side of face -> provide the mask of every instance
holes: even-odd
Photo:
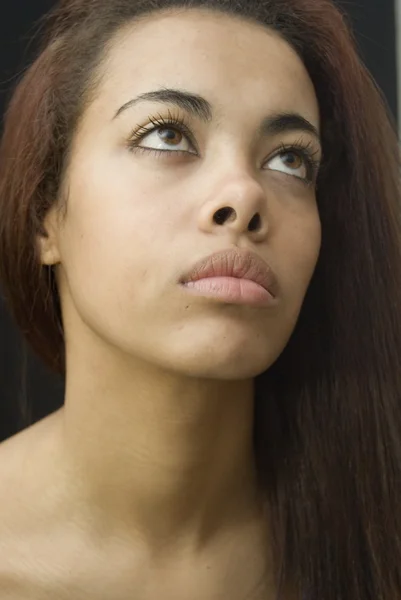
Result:
[[[321,230],[314,184],[305,183],[307,169],[300,158],[276,155],[282,148],[297,144],[307,147],[316,160],[322,155],[318,140],[310,132],[294,130],[261,138],[256,134],[263,119],[275,113],[298,113],[319,129],[319,109],[313,85],[303,64],[292,48],[273,31],[231,16],[195,9],[156,15],[119,33],[105,65],[103,81],[98,97],[88,109],[74,139],[72,157],[67,177],[68,207],[65,219],[60,223],[53,209],[44,221],[49,237],[39,239],[43,264],[57,264],[59,288],[68,347],[119,353],[129,359],[149,362],[184,375],[228,379],[254,377],[268,368],[283,350],[294,328],[320,252]],[[217,251],[237,246],[252,250],[269,263],[277,276],[280,290],[278,306],[267,308],[222,304],[186,294],[178,283],[181,276],[198,260]],[[175,88],[204,96],[213,106],[213,118],[206,122],[175,106],[154,101],[140,102],[113,118],[121,106],[138,95],[162,88]],[[190,137],[167,125],[163,133],[153,121],[172,117],[186,124]],[[214,220],[217,209],[232,207],[234,217],[219,225]],[[132,134],[142,128],[146,135],[136,143],[147,150],[132,149]],[[247,227],[257,212],[263,225],[259,232]],[[168,154],[155,152],[161,149],[174,150]]]

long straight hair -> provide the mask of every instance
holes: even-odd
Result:
[[[346,19],[330,0],[76,0],[63,0],[39,23],[40,43],[37,56],[21,76],[9,100],[0,148],[0,278],[12,315],[31,346],[50,368],[63,375],[66,367],[62,316],[52,269],[40,265],[36,240],[48,209],[57,202],[62,207],[61,188],[68,165],[72,137],[82,116],[98,92],[103,61],[116,33],[129,23],[162,9],[203,7],[257,22],[278,32],[297,52],[312,78],[320,106],[325,163],[318,181],[317,199],[322,228],[322,246],[319,260],[292,337],[275,364],[255,380],[255,453],[261,487],[269,501],[278,595],[289,581],[309,600],[399,600],[401,593],[401,226],[398,143],[394,124],[384,101],[358,54]]]

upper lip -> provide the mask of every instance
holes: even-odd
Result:
[[[254,252],[244,249],[237,248],[233,249],[228,249],[216,252],[200,260],[181,278],[180,282],[185,283],[211,277],[231,277],[247,279],[253,281],[263,287],[275,298],[277,294],[277,278],[270,265]]]

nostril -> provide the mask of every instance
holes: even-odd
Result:
[[[227,221],[227,219],[233,220],[235,216],[235,210],[230,207],[226,207],[221,209],[220,209],[216,212],[214,216],[214,220],[217,224],[221,225]]]
[[[259,230],[261,226],[261,219],[259,214],[256,214],[252,219],[250,222],[249,227],[249,231],[252,231]]]

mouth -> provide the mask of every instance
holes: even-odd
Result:
[[[193,281],[182,283],[187,292],[193,295],[201,296],[229,304],[244,305],[259,307],[268,307],[275,306],[277,302],[275,297],[269,291],[259,284],[254,281],[248,279],[242,278],[220,276],[203,278]]]
[[[196,262],[190,271],[184,274],[180,281],[189,293],[203,296],[234,304],[245,304],[257,306],[271,306],[277,303],[277,279],[269,264],[254,252],[236,247],[214,253]]]

